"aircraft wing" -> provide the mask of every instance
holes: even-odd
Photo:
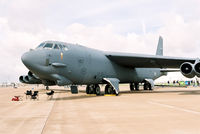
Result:
[[[123,53],[111,52],[107,52],[104,54],[108,57],[107,58],[116,63],[123,66],[130,67],[135,68],[133,67],[146,68],[179,68],[181,64],[185,62],[189,62],[194,64],[197,59],[193,58],[189,58],[173,57],[166,56],[152,55],[135,54],[133,53]]]

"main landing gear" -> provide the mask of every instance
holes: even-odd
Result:
[[[139,91],[139,83],[130,83],[130,90],[132,91],[137,90],[135,91]]]
[[[150,83],[149,82],[145,82],[144,85],[144,90],[152,90],[152,87]]]
[[[130,83],[130,90],[132,91],[136,91],[134,90],[139,91],[139,83]],[[144,85],[144,90],[152,90],[152,86],[149,82],[145,81],[143,87]]]
[[[46,86],[46,90],[49,90],[49,86]]]
[[[86,89],[86,93],[89,94],[93,94],[100,95],[101,91],[100,93],[100,87],[97,83],[96,85],[87,85]]]
[[[105,87],[105,94],[112,94],[119,95],[117,94],[116,93],[116,92],[113,87],[109,84],[108,83]]]
[[[100,86],[97,84],[95,85],[87,85],[86,90],[86,94],[93,94],[100,95],[101,94],[100,90]],[[110,84],[107,84],[105,87],[105,94],[111,95],[116,94],[114,95],[118,95],[114,89]]]

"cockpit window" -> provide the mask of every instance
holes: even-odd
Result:
[[[45,48],[52,48],[53,46],[53,44],[51,43],[46,43],[44,47]]]
[[[41,43],[36,49],[41,48],[43,47],[45,43]]]
[[[54,49],[59,49],[58,45],[56,43],[54,46]]]
[[[64,50],[67,51],[68,50],[67,46],[63,45],[62,45]]]
[[[63,49],[62,45],[60,44],[58,44],[61,50],[62,49]]]

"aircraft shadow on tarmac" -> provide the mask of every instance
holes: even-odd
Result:
[[[125,94],[151,94],[166,93],[179,93],[179,95],[200,95],[200,90],[191,90],[187,89],[189,90],[172,90],[156,91],[143,91],[145,90],[141,91],[121,91],[119,96]],[[92,96],[84,94],[80,95],[78,94],[74,96],[69,96],[61,97],[53,98],[50,100],[57,100],[55,101],[66,100],[72,100],[85,99],[97,97],[101,97],[104,96],[104,91],[103,93],[102,91],[100,96]],[[66,93],[67,96],[67,93],[70,93],[70,90],[67,90],[55,89],[55,93]],[[85,93],[85,91],[83,90],[79,90],[79,93]]]
[[[64,100],[71,100],[84,99],[97,97],[101,97],[99,96],[91,96],[83,95],[79,95],[77,96],[70,96],[55,98],[50,99],[53,100],[57,100],[55,101]]]
[[[200,95],[200,90],[191,90],[187,89],[189,90],[171,90],[157,91],[121,91],[120,94],[140,94],[144,93],[149,94],[164,93],[179,93],[179,95]]]

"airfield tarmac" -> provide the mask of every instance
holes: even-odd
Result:
[[[39,90],[39,100],[35,100],[26,99],[24,92],[31,89],[31,87],[20,87],[15,89],[10,87],[4,88],[0,88],[0,134],[57,134],[61,133],[74,134],[134,134],[147,134],[200,134],[200,87],[176,88],[157,88],[153,91],[146,91],[130,92],[127,85],[121,85],[120,89],[123,90],[119,96],[87,96],[82,89],[78,94],[71,94],[69,90],[62,87],[51,87],[51,89],[55,89],[55,93],[53,99],[49,100],[43,87],[38,87],[33,90]],[[15,95],[23,95],[23,101],[16,102],[12,102],[11,99]]]

